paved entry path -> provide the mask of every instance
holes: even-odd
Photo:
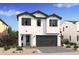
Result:
[[[57,47],[37,47],[37,49],[38,49],[43,53],[57,53],[70,52],[77,52],[74,50],[69,48]]]

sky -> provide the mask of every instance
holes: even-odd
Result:
[[[61,23],[62,22],[65,20],[79,20],[79,4],[77,3],[72,4],[68,3],[64,4],[60,3],[56,4],[58,3],[0,3],[0,19],[1,19],[5,22],[10,26],[11,26],[12,30],[17,31],[18,29],[18,23],[16,15],[21,13],[24,12],[30,12],[30,13],[35,11],[38,10],[39,10],[47,14],[48,15],[50,15],[54,13],[62,17]]]

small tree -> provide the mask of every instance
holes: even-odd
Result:
[[[6,36],[3,36],[2,42],[5,47],[6,45],[9,46],[14,45],[16,42],[16,40],[12,37],[8,35],[4,35]]]
[[[18,42],[18,31],[12,31],[11,27],[9,25],[8,31],[8,35],[3,36],[1,40],[0,41],[0,45],[3,46],[17,46]]]
[[[8,46],[17,46],[18,41],[17,36],[17,32],[13,32],[9,33],[9,35],[2,36],[4,37],[1,39],[1,41],[3,44],[3,46],[7,45]]]
[[[12,29],[9,25],[8,30],[9,35],[12,31]]]

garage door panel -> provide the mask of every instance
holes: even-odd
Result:
[[[57,46],[57,36],[41,36],[37,35],[36,38],[36,42],[37,46]]]

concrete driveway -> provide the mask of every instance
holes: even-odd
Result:
[[[74,50],[69,48],[57,47],[37,47],[37,49],[38,49],[43,53],[57,53],[70,52],[77,52]]]

